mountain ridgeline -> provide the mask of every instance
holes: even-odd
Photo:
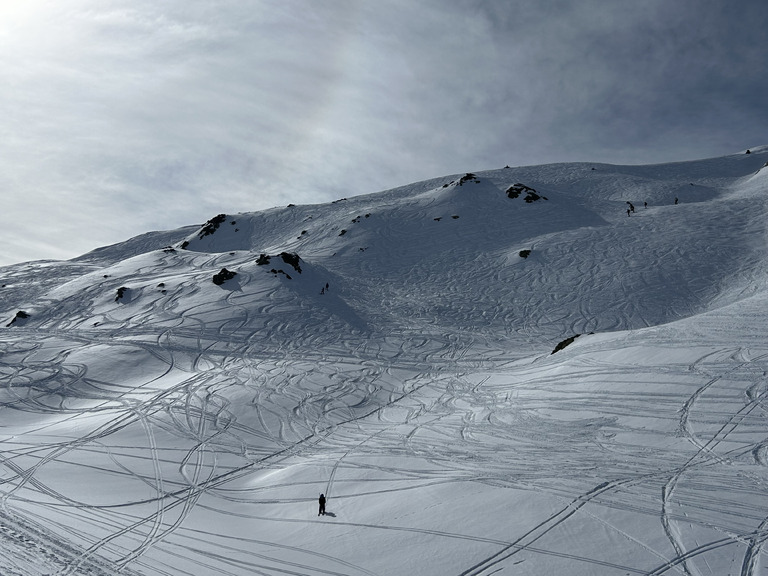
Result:
[[[479,337],[502,338],[529,351],[549,348],[577,334],[638,328],[662,324],[720,305],[759,275],[763,247],[742,230],[756,226],[754,204],[764,200],[765,148],[722,158],[651,166],[617,166],[582,163],[499,169],[435,179],[384,192],[317,205],[284,207],[253,213],[217,215],[198,228],[147,234],[58,265],[8,267],[2,302],[8,326],[74,327],[107,330],[138,322],[145,326],[184,322],[189,298],[221,309],[222,331],[228,325],[254,332],[278,318],[288,339],[316,325],[321,333],[301,336],[332,340],[333,331],[350,331],[363,337],[410,328],[426,335],[450,326]],[[11,291],[14,277],[32,284],[35,290]],[[114,297],[120,289],[130,289],[131,299]],[[283,305],[266,306],[264,293]]]

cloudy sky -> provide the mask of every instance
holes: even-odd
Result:
[[[723,155],[768,143],[768,73],[768,3],[761,0],[275,0],[0,0],[0,192],[2,196],[0,265],[36,259],[64,259],[146,232],[202,223],[216,214],[254,211],[280,205],[325,202],[449,174],[515,165],[576,161],[623,163],[665,162]]]

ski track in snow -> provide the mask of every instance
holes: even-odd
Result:
[[[66,268],[73,285],[51,291],[57,277],[48,264],[14,266],[9,279],[38,274],[28,298],[49,313],[40,324],[16,327],[0,335],[0,570],[1,574],[93,575],[395,575],[405,573],[476,576],[500,573],[759,575],[768,537],[768,380],[768,353],[764,325],[766,300],[759,291],[728,308],[706,312],[719,296],[713,285],[700,281],[727,259],[738,225],[722,231],[703,208],[678,222],[659,206],[601,227],[570,231],[555,220],[543,235],[509,240],[510,246],[535,246],[531,260],[504,266],[516,252],[474,250],[486,240],[478,226],[464,226],[441,197],[415,194],[365,237],[365,200],[332,208],[347,217],[350,266],[358,273],[356,290],[333,283],[327,295],[316,294],[323,267],[306,270],[315,284],[269,277],[249,253],[154,252],[106,269],[73,262]],[[376,275],[389,256],[363,257],[378,250],[374,238],[410,245],[435,244],[427,254],[398,252],[400,272],[415,281],[395,288]],[[745,288],[765,278],[753,255],[748,254],[718,281]],[[662,232],[676,221],[700,252],[686,275],[675,267],[688,256]],[[236,266],[236,279],[211,293],[208,270]],[[112,302],[122,266],[136,278],[122,304]],[[436,226],[454,226],[459,241],[445,248],[430,239]],[[590,332],[558,355],[548,355],[553,337]],[[716,206],[750,230],[749,210],[735,202]],[[317,493],[327,495],[329,516],[316,517]],[[352,311],[367,302],[377,302],[364,320]],[[560,176],[556,172],[548,184],[555,205]],[[315,247],[330,262],[339,248]],[[296,214],[301,226],[311,229],[311,218]]]

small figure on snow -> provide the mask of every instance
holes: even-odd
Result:
[[[678,199],[679,198],[675,197],[674,204],[677,205],[678,203]]]
[[[318,516],[323,515],[325,515],[325,508],[326,500],[325,495],[321,493],[319,497],[319,509]]]

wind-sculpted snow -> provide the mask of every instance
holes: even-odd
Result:
[[[461,174],[384,192],[315,206],[293,206],[252,214],[224,215],[213,225],[155,234],[95,251],[75,261],[31,263],[0,269],[0,565],[0,574],[329,575],[646,574],[761,574],[766,568],[764,544],[768,536],[768,330],[765,148],[751,148],[752,154],[663,166],[550,165]],[[505,192],[518,182],[546,198],[530,202]],[[328,496],[327,515],[317,516],[318,494]],[[6,327],[20,309],[29,316]]]

